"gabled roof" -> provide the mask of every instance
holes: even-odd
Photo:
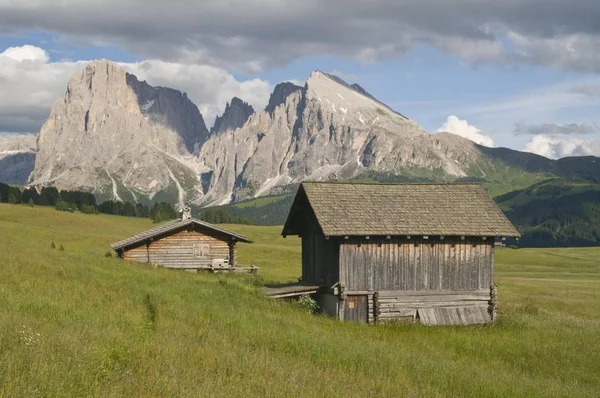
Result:
[[[119,250],[158,236],[167,234],[180,228],[190,225],[196,225],[204,227],[208,229],[222,233],[231,237],[238,241],[249,243],[253,243],[246,236],[233,232],[224,229],[209,223],[193,218],[183,220],[179,219],[167,222],[118,242],[111,244],[111,248],[114,250]]]
[[[306,214],[312,210],[325,236],[378,236],[397,235],[484,236],[520,237],[519,233],[480,184],[465,183],[443,184],[385,184],[363,183],[317,182],[303,182],[300,187],[283,230],[283,235],[301,235]]]

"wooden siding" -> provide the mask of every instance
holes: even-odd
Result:
[[[311,234],[302,237],[302,279],[303,283],[309,283],[324,286],[330,286],[337,282],[339,278],[339,247],[334,240],[327,240],[323,235]]]
[[[141,245],[124,251],[123,256],[125,260],[141,262],[149,262],[148,252],[148,248],[146,244]]]
[[[355,301],[357,297],[363,297],[366,299],[367,305],[366,322],[371,324],[376,323],[375,296],[373,292],[350,292],[342,294],[341,301],[340,300],[338,319],[346,321],[347,320],[353,320],[354,314],[346,314],[347,302],[348,300]],[[363,317],[364,320],[364,314]]]
[[[473,290],[489,289],[493,281],[493,240],[489,239],[485,241],[480,238],[469,238],[462,240],[458,237],[447,237],[443,240],[438,237],[433,239],[380,238],[376,239],[354,238],[341,241],[339,254],[340,280],[348,291],[398,291]]]
[[[400,319],[410,321],[415,321],[419,318],[423,318],[423,313],[430,318],[420,321],[426,324],[459,324],[485,323],[490,321],[490,310],[491,290],[486,288],[481,290],[439,291],[399,291],[391,292],[381,291],[376,293],[374,299],[375,315],[378,323],[383,323],[387,321]],[[440,314],[438,323],[433,320]],[[486,316],[480,316],[480,314],[485,312]],[[438,311],[439,307],[445,309]]]
[[[214,259],[231,259],[233,262],[235,258],[235,247],[230,248],[227,235],[222,235],[213,231],[186,230],[182,230],[153,241],[125,251],[124,254],[124,259],[128,260],[153,263],[172,268],[194,268],[211,266]]]

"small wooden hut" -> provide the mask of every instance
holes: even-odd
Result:
[[[205,270],[214,271],[235,271],[240,270],[236,263],[236,242],[252,243],[247,237],[191,217],[189,211],[184,211],[181,219],[170,221],[121,241],[111,244],[112,248],[121,259],[156,264],[169,268],[176,268],[191,271]]]
[[[519,233],[479,184],[392,184],[305,182],[300,185],[281,235],[299,235],[302,240],[302,284],[320,287],[321,292],[315,296],[321,308],[327,313],[340,319],[368,323],[396,320],[416,321],[426,324],[466,324],[487,323],[494,319],[496,301],[494,285],[494,237],[518,237]]]

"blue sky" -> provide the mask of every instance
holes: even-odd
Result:
[[[600,16],[594,1],[581,0],[562,11],[560,2],[546,3],[540,0],[514,1],[511,7],[498,7],[498,2],[458,0],[452,8],[440,0],[390,2],[375,0],[368,7],[359,2],[306,2],[300,5],[276,0],[231,1],[229,9],[209,0],[195,6],[181,0],[166,4],[153,0],[110,0],[103,6],[81,0],[65,0],[59,4],[40,0],[21,4],[0,2],[0,89],[6,94],[0,102],[0,133],[36,133],[55,99],[62,95],[70,75],[83,65],[77,62],[105,58],[120,63],[152,84],[167,85],[188,92],[210,123],[234,94],[258,107],[263,107],[273,86],[283,80],[302,82],[316,69],[336,74],[349,82],[357,82],[370,93],[435,134],[440,127],[484,144],[536,152],[551,157],[592,154],[600,156],[600,77],[600,34],[595,16]]]

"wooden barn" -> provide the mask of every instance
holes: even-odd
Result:
[[[418,322],[429,325],[442,324],[474,324],[494,321],[496,300],[494,282],[494,243],[496,237],[520,237],[519,233],[479,184],[392,184],[305,182],[300,185],[281,235],[299,235],[302,240],[302,285],[320,287],[315,299],[325,312],[342,320],[373,323],[395,320]]]
[[[236,263],[236,242],[252,243],[247,237],[191,217],[189,210],[183,212],[181,219],[170,221],[111,245],[112,249],[123,259],[160,265],[169,268],[184,269],[190,271],[206,270],[213,271],[240,271]]]

